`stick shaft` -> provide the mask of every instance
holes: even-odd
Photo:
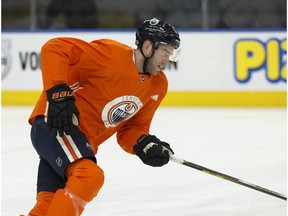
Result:
[[[223,179],[228,181],[233,182],[240,185],[253,189],[261,192],[287,201],[287,197],[281,194],[276,192],[259,186],[242,180],[236,178],[219,172],[212,170],[202,166],[196,164],[185,160],[180,158],[175,157],[174,155],[170,155],[170,161],[190,167],[206,173]]]

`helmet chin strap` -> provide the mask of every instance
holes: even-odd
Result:
[[[141,45],[140,50],[141,53],[144,58],[143,69],[143,73],[146,74],[150,74],[148,70],[147,72],[147,66],[148,60],[152,58],[154,54],[156,49],[154,48],[153,47],[152,53],[150,57],[146,57],[143,52],[142,47]]]

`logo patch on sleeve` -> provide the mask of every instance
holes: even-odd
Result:
[[[115,99],[106,104],[102,112],[102,119],[106,128],[113,127],[115,127],[122,122],[132,117],[140,110],[143,105],[141,101],[138,97],[134,96],[130,96],[128,95],[126,96],[122,96]]]

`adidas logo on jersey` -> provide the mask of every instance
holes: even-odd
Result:
[[[151,96],[152,99],[156,101],[158,100],[158,94]]]

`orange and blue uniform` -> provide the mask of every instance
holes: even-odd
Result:
[[[80,113],[80,123],[79,128],[85,134],[91,145],[95,154],[99,145],[116,132],[117,132],[117,140],[121,147],[129,153],[133,153],[133,146],[140,135],[149,133],[149,127],[155,111],[166,94],[168,83],[165,75],[162,71],[156,76],[139,74],[134,63],[134,52],[132,48],[115,41],[107,39],[98,40],[88,43],[78,39],[70,38],[57,38],[49,41],[44,45],[41,51],[42,61],[42,68],[44,89],[37,104],[29,120],[30,124],[37,115],[45,115],[47,101],[45,91],[58,84],[66,83],[75,91],[76,105]]]
[[[128,153],[134,154],[133,147],[141,135],[148,134],[151,121],[156,110],[167,92],[168,83],[165,75],[162,71],[156,76],[152,76],[138,73],[134,60],[134,50],[130,47],[113,40],[106,39],[96,40],[89,43],[75,38],[55,38],[50,40],[41,49],[42,67],[42,72],[44,89],[29,119],[29,123],[34,125],[39,116],[47,116],[47,102],[46,91],[54,86],[63,83],[67,84],[75,92],[75,103],[80,113],[79,117],[80,123],[77,127],[80,131],[80,137],[84,135],[84,144],[77,142],[77,137],[68,136],[52,138],[62,149],[67,157],[66,161],[50,155],[45,159],[47,149],[43,150],[44,155],[39,154],[46,172],[38,172],[38,186],[40,185],[39,178],[43,179],[49,173],[57,172],[53,181],[62,175],[65,180],[64,185],[58,178],[59,184],[51,190],[50,186],[38,189],[37,203],[29,215],[37,215],[41,208],[44,212],[49,209],[49,214],[55,216],[59,201],[65,203],[65,193],[69,192],[70,197],[75,197],[81,212],[85,206],[83,203],[88,202],[94,198],[103,184],[104,176],[101,169],[90,160],[80,158],[92,157],[80,149],[88,142],[91,151],[95,156],[99,145],[117,132],[117,142]],[[79,178],[84,176],[89,180],[85,187],[79,183]],[[92,180],[98,182],[93,191],[90,184]],[[67,209],[73,209],[71,202],[67,200]],[[43,136],[43,143],[51,141]],[[90,169],[79,174],[79,170],[89,169]],[[57,171],[57,167],[62,167],[61,172]],[[81,188],[87,188],[88,191],[81,191]],[[51,164],[56,161],[56,166]],[[41,124],[45,124],[43,119]],[[36,137],[41,141],[41,137]],[[37,146],[40,144],[32,144]],[[95,174],[91,173],[91,169]],[[57,213],[60,215],[65,213]]]

